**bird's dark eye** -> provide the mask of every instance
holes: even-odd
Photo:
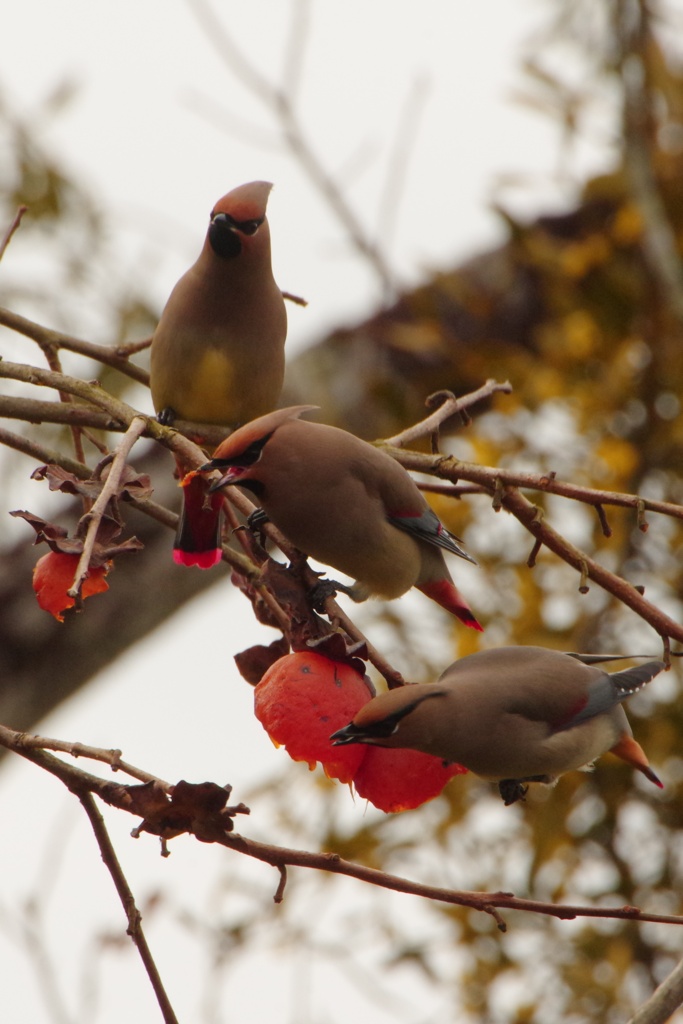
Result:
[[[237,222],[235,221],[235,226],[241,233],[249,236],[254,235],[263,223],[265,218],[261,217],[261,218]]]

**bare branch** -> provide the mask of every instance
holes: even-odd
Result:
[[[128,920],[127,934],[131,937],[139,953],[160,1007],[165,1024],[178,1024],[178,1019],[173,1010],[142,928],[142,917],[135,903],[134,897],[119,862],[109,836],[103,819],[89,791],[85,790],[76,793],[89,819],[99,847],[102,859],[111,876]]]
[[[102,411],[89,406],[76,404],[66,409],[60,402],[38,400],[21,397],[0,395],[0,417],[22,420],[37,424],[45,423],[72,424],[114,432],[124,432],[128,426],[128,421],[116,419]],[[215,447],[230,433],[230,429],[210,424],[202,424],[177,419],[174,423],[173,430],[188,437],[201,437],[203,443],[210,447]],[[146,430],[144,436],[157,436]]]
[[[395,670],[339,607],[334,598],[330,597],[325,602],[326,611],[331,621],[338,623],[352,640],[365,643],[369,661],[386,680],[390,687],[402,685],[405,681],[399,672]],[[302,554],[295,549],[272,523],[266,523],[263,530],[292,563],[302,564]],[[227,498],[246,519],[254,512],[256,507],[245,495],[234,487],[229,487]],[[303,573],[303,581],[308,588],[312,587],[319,579],[306,563]]]
[[[627,1024],[664,1024],[671,1019],[674,1012],[683,1002],[683,961],[680,961],[668,977],[657,987],[648,1000],[642,1004]]]
[[[378,237],[383,239],[384,248],[388,251],[392,251],[402,195],[404,191],[411,160],[418,149],[418,132],[426,101],[430,91],[430,84],[426,76],[420,75],[412,83],[403,102],[395,137],[388,160],[384,186],[380,202],[377,226]]]
[[[72,585],[67,592],[68,597],[79,598],[82,585],[88,575],[90,563],[100,524],[110,502],[117,494],[122,474],[132,447],[144,431],[146,420],[142,417],[135,417],[115,451],[106,479],[99,495],[87,517],[88,522],[82,550]]]
[[[609,491],[586,487],[575,483],[558,480],[553,473],[542,474],[526,473],[494,467],[489,467],[453,460],[453,464],[457,464],[457,480],[465,479],[472,482],[467,485],[460,484],[442,485],[426,482],[418,485],[422,490],[458,499],[464,494],[494,494],[498,485],[522,488],[560,496],[595,507],[604,535],[609,537],[611,532],[601,509],[602,505],[630,508],[636,512],[649,511],[683,520],[683,506],[672,502],[662,501],[622,492]],[[435,469],[420,464],[421,460],[429,457],[421,453],[386,449],[406,468],[425,473],[431,473]],[[436,456],[437,462],[444,456]]]
[[[306,135],[297,115],[292,94],[287,87],[281,88],[271,83],[243,53],[227,30],[223,21],[216,16],[210,5],[203,0],[189,0],[189,4],[207,38],[237,79],[241,81],[278,121],[286,145],[339,221],[353,245],[373,269],[381,284],[385,295],[392,294],[394,286],[393,274],[381,249],[369,236],[363,224],[345,198],[339,186],[322,162]]]
[[[500,505],[513,514],[536,539],[535,553],[540,542],[583,575],[592,580],[638,614],[662,636],[683,641],[683,625],[676,622],[647,600],[639,590],[627,581],[606,569],[552,528],[542,514],[542,510],[522,495],[517,487],[524,486],[525,476],[463,462],[449,456],[434,456],[388,447],[384,449],[406,468],[428,473],[456,482],[464,478],[484,486]],[[631,506],[637,511],[641,502],[645,506],[669,503],[650,503],[635,496],[619,496],[628,499],[617,503]],[[539,486],[546,478],[532,477],[536,487],[557,494],[556,481],[547,477],[547,487]],[[671,505],[667,513],[683,519],[683,507]],[[600,503],[610,503],[608,492],[594,492],[600,495]],[[566,496],[573,496],[570,485],[564,485]]]
[[[114,772],[121,771],[132,778],[144,783],[152,782],[165,789],[170,789],[169,784],[157,777],[127,762],[122,759],[122,751],[118,749],[107,749],[95,747],[77,742],[67,741],[36,735],[21,734],[21,744],[24,749],[38,749],[65,752],[75,758],[84,757],[104,763],[109,765]]]
[[[440,392],[439,396],[443,395],[444,399],[437,409],[426,418],[396,435],[381,442],[386,446],[404,447],[419,439],[436,433],[445,421],[455,415],[462,412],[478,402],[487,399],[495,393],[511,393],[513,389],[509,382],[497,382],[493,379],[488,379],[485,384],[474,392],[457,398],[451,392]],[[426,404],[432,404],[431,399],[437,396],[430,396]]]
[[[275,867],[280,873],[280,883],[276,894],[282,895],[284,871],[287,867],[299,867],[345,875],[376,886],[438,902],[465,907],[494,916],[501,931],[507,928],[497,910],[513,910],[553,917],[562,920],[573,920],[579,917],[683,925],[683,916],[652,914],[632,906],[614,907],[567,905],[557,905],[535,900],[520,898],[509,892],[475,892],[452,890],[416,882],[347,860],[334,853],[317,853],[276,846],[255,841],[226,829],[217,830],[214,823],[203,820],[199,809],[196,818],[188,819],[184,828],[170,827],[170,838],[184,832],[196,835],[202,842],[212,842]],[[58,778],[81,799],[81,793],[93,792],[110,805],[133,814],[140,814],[133,795],[135,787],[108,783],[93,775],[66,763],[34,745],[38,741],[0,725],[0,745],[26,758]],[[160,780],[159,791],[168,794],[175,788]],[[227,810],[232,814],[247,811],[242,804]],[[72,748],[85,753],[89,748],[73,743]],[[164,837],[163,829],[154,828],[154,832]]]
[[[20,225],[23,215],[27,212],[28,207],[24,205],[20,205],[17,210],[13,219],[0,241],[0,259],[1,261],[14,234]]]
[[[306,307],[308,304],[308,300],[300,296],[294,294],[288,291],[282,291],[283,300],[284,299],[302,307]]]
[[[125,403],[105,392],[97,382],[89,383],[77,378],[53,371],[48,371],[39,367],[2,360],[0,364],[0,377],[11,379],[38,386],[51,388],[58,391],[74,395],[109,413],[127,427],[134,415],[141,415]],[[153,429],[150,436],[156,436]]]
[[[137,347],[111,346],[104,346],[81,340],[43,326],[5,308],[0,306],[0,324],[35,341],[42,346],[52,346],[58,349],[64,349],[93,359],[118,370],[142,384],[149,386],[149,375],[147,371],[129,361],[122,353],[129,351],[134,352],[149,345],[151,340],[147,340]]]
[[[624,163],[630,186],[643,220],[643,248],[652,273],[660,285],[671,312],[683,324],[683,264],[678,250],[675,227],[669,219],[654,165],[656,123],[650,55],[658,49],[652,35],[652,12],[650,4],[642,1],[631,3],[620,0],[614,5],[616,37],[619,48],[618,69],[621,79],[623,102],[622,118],[624,147]]]

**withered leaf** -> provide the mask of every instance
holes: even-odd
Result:
[[[273,615],[272,612],[264,600],[261,592],[247,576],[234,570],[231,575],[231,580],[232,584],[242,591],[252,604],[255,618],[262,624],[278,628],[279,624]]]
[[[194,834],[199,840],[209,842],[234,828],[232,818],[239,813],[249,814],[249,809],[243,804],[228,807],[227,803],[232,787],[228,786],[222,787],[212,782],[193,784],[181,780],[174,786],[170,796],[156,783],[128,787],[133,799],[131,809],[144,815],[144,820],[135,830],[134,834],[146,832],[168,839],[187,832]]]
[[[80,553],[78,548],[69,550],[54,546],[55,542],[60,541],[66,541],[67,535],[67,531],[63,528],[25,510],[16,510],[9,513],[13,517],[22,518],[36,531],[36,537],[35,544],[45,541],[55,550],[62,550],[66,553]],[[76,542],[70,541],[71,545]],[[82,550],[82,543],[79,548]]]
[[[233,656],[239,672],[246,681],[252,685],[256,685],[270,666],[281,657],[289,653],[289,644],[285,638],[281,637],[268,645],[255,645]]]
[[[36,480],[47,480],[50,491],[60,491],[69,494],[82,496],[94,501],[98,496],[103,485],[100,480],[83,480],[55,464],[47,464],[36,468],[32,473],[30,478]]]
[[[83,540],[87,523],[87,515],[80,520],[75,537],[69,537],[66,530],[62,527],[25,510],[16,510],[9,513],[14,517],[23,518],[36,532],[36,544],[44,542],[55,552],[72,555],[80,555],[83,550]],[[119,554],[138,551],[144,546],[137,538],[132,537],[114,544],[113,539],[121,533],[121,524],[111,516],[105,515],[100,524],[90,563],[94,567],[100,567]]]
[[[104,468],[101,475],[84,480],[69,472],[57,464],[46,464],[35,469],[31,475],[31,479],[40,480],[47,480],[50,490],[82,496],[94,500],[98,497],[108,473],[108,467]],[[141,500],[150,497],[153,491],[149,476],[145,474],[137,474],[131,466],[125,465],[122,472],[117,495],[127,501],[132,497]]]

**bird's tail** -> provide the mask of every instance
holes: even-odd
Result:
[[[463,597],[453,583],[448,578],[417,584],[417,588],[430,598],[460,619],[466,625],[479,631],[483,631],[483,627],[477,620]]]
[[[644,751],[635,739],[631,736],[627,734],[623,734],[619,741],[611,748],[611,752],[640,771],[652,782],[660,788],[663,788],[663,784],[650,766]]]

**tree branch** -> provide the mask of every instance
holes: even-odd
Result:
[[[483,486],[493,498],[495,507],[504,507],[536,538],[537,544],[546,546],[563,560],[613,595],[647,622],[663,637],[670,637],[683,643],[683,625],[676,622],[647,600],[637,588],[608,570],[567,540],[547,522],[540,509],[521,494],[518,488],[528,476],[461,462],[451,456],[435,456],[386,447],[385,450],[407,469],[431,474],[455,482],[462,478]],[[648,502],[635,496],[613,496],[625,499],[614,503],[627,504],[637,510],[641,506],[667,506],[667,513],[683,518],[683,508],[665,503]],[[536,486],[551,493],[560,493],[556,481],[546,478],[533,477]],[[590,504],[609,503],[609,492],[593,492],[601,497],[599,502],[592,500]],[[562,485],[566,496],[572,496],[573,485]],[[587,501],[587,489],[583,489],[583,496]]]
[[[285,143],[344,229],[353,245],[374,270],[386,295],[391,294],[394,286],[393,275],[382,250],[371,238],[340,190],[339,186],[325,167],[306,136],[297,115],[292,92],[272,84],[247,58],[205,0],[190,0],[190,7],[210,43],[219,54],[228,68],[275,117],[279,123]]]
[[[163,820],[157,813],[153,826],[136,828],[134,835],[149,830],[165,839],[186,832],[194,835],[203,842],[212,842],[275,867],[281,874],[276,896],[283,896],[283,871],[288,867],[299,867],[345,875],[376,886],[438,902],[465,907],[493,916],[501,930],[507,930],[498,910],[512,910],[548,916],[563,920],[573,920],[579,917],[683,925],[683,916],[652,914],[633,906],[613,907],[594,907],[578,905],[556,905],[536,900],[517,897],[509,892],[475,892],[452,890],[416,882],[347,860],[334,853],[316,853],[261,843],[223,828],[216,829],[215,815],[198,805],[193,815],[188,815],[185,827],[168,826],[169,834],[164,835]],[[79,744],[28,736],[0,725],[0,744],[59,778],[80,800],[82,792],[94,793],[111,806],[139,816],[138,787],[109,783],[46,752],[43,747],[68,751],[78,756],[90,756],[92,751],[97,759],[110,761],[114,769],[129,770],[118,757],[118,751],[104,751]],[[133,769],[136,778],[148,778],[167,800],[176,788],[139,769]],[[246,812],[243,805],[225,809],[232,814]]]
[[[499,392],[509,394],[513,390],[510,382],[498,382],[493,379],[488,379],[482,387],[465,396],[457,397],[450,392],[438,392],[428,398],[426,404],[431,407],[437,400],[442,399],[441,403],[436,410],[423,420],[394,436],[383,441],[384,445],[402,448],[421,438],[437,434],[444,421],[455,415],[462,412],[478,402],[486,399]]]
[[[1,261],[14,234],[19,227],[24,214],[28,211],[28,207],[24,205],[20,205],[17,209],[14,217],[9,226],[0,240],[0,259]]]
[[[642,1004],[627,1024],[666,1024],[683,1001],[683,961],[681,961],[664,981],[657,987],[648,1000]]]
[[[80,598],[81,587],[89,572],[90,563],[101,522],[110,502],[118,493],[119,484],[131,449],[144,430],[146,420],[142,417],[134,417],[129,427],[114,453],[109,470],[101,491],[91,509],[83,518],[87,520],[87,527],[82,550],[72,584],[66,595],[73,598]]]
[[[104,863],[112,878],[128,921],[127,933],[131,938],[137,949],[158,1002],[165,1024],[178,1024],[178,1020],[171,1004],[142,928],[142,917],[136,905],[134,897],[116,855],[101,814],[97,808],[90,792],[82,790],[76,793],[90,821]]]
[[[0,308],[0,324],[37,342],[42,347],[51,346],[57,349],[64,349],[88,357],[111,367],[142,384],[149,386],[149,372],[129,361],[121,352],[125,351],[125,347],[106,346],[84,341],[43,326],[1,306]],[[146,341],[145,347],[150,343]]]

